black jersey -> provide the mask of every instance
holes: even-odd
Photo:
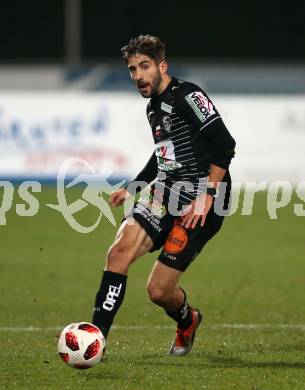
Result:
[[[197,179],[208,175],[210,164],[210,145],[208,142],[204,144],[204,150],[197,150],[196,146],[196,142],[201,131],[213,121],[221,117],[207,96],[203,91],[193,84],[172,78],[171,82],[163,93],[151,99],[147,107],[147,115],[152,131],[156,147],[155,152],[159,172],[166,172],[167,181],[175,182],[181,180],[190,180],[194,183]]]
[[[188,204],[200,194],[206,187],[206,179],[209,174],[211,163],[227,169],[234,152],[235,143],[225,126],[217,110],[205,92],[195,84],[173,78],[167,87],[161,94],[151,98],[147,108],[147,117],[151,127],[155,144],[155,151],[146,166],[135,180],[144,180],[149,182],[157,177],[155,185],[160,191],[163,187],[167,194],[170,190],[172,195],[176,194],[179,204]]]

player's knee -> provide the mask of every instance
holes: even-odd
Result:
[[[164,306],[168,302],[169,296],[168,291],[164,288],[158,284],[150,282],[147,285],[147,290],[151,301],[156,304],[160,306]]]
[[[109,250],[107,254],[107,257],[106,270],[114,272],[122,273],[126,272],[133,259],[133,255],[129,249],[129,248],[123,245],[119,244],[114,244]]]

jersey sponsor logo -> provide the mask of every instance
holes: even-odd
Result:
[[[158,126],[156,126],[155,133],[155,137],[159,137],[161,134],[161,128],[158,124]]]
[[[145,195],[139,200],[138,204],[140,204],[150,211],[157,219],[161,219],[166,215],[167,211],[166,206],[159,202],[154,195],[155,194],[148,194],[150,195]]]
[[[117,299],[114,299],[119,297],[122,286],[122,284],[121,283],[118,287],[111,285],[109,285],[109,290],[107,294],[106,299],[103,303],[103,308],[108,311],[112,311],[114,307],[116,300]]]
[[[166,111],[164,112],[171,113],[173,108],[173,107],[164,102],[162,102],[161,105],[161,110]]]
[[[214,107],[210,100],[201,92],[200,91],[196,91],[191,93],[185,97],[186,100],[193,110],[202,123],[206,121],[208,117],[216,113],[214,110]]]
[[[164,172],[168,172],[173,171],[177,168],[181,168],[182,166],[182,164],[175,161],[166,159],[161,157],[159,157],[158,160],[158,168]]]
[[[169,132],[171,128],[171,120],[170,116],[166,115],[168,116],[164,116],[162,119],[164,130],[167,132]]]
[[[166,172],[176,170],[174,169],[182,167],[182,164],[177,162],[176,161],[173,142],[170,140],[165,140],[158,142],[156,145],[156,149],[155,154],[157,158],[158,166],[159,170]]]
[[[160,155],[161,157],[165,157],[166,156],[167,148],[166,146],[161,146],[160,149]]]
[[[165,140],[158,142],[156,145],[156,151],[155,153],[157,157],[160,157],[172,160],[175,160],[174,145],[172,141],[170,140]]]
[[[175,225],[169,234],[167,238],[166,242],[164,246],[164,249],[167,253],[174,254],[181,252],[185,247],[187,245],[188,239],[187,231],[182,227],[178,225]]]

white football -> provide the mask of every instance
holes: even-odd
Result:
[[[81,369],[86,369],[94,366],[102,360],[105,344],[105,339],[101,331],[93,324],[85,322],[81,322],[77,323],[72,323],[64,328],[58,340],[58,352],[63,361],[71,367]]]

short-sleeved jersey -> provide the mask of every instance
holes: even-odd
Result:
[[[205,92],[195,84],[173,78],[166,89],[159,95],[152,98],[147,107],[147,115],[152,131],[155,144],[155,154],[158,166],[158,178],[155,184],[160,189],[163,185],[168,192],[171,188],[172,193],[176,193],[180,204],[188,204],[204,190],[207,177],[210,169],[212,150],[212,143],[205,134],[205,130],[212,124],[216,125],[218,120],[220,126],[224,126],[219,113]],[[182,182],[192,183],[184,187]]]

